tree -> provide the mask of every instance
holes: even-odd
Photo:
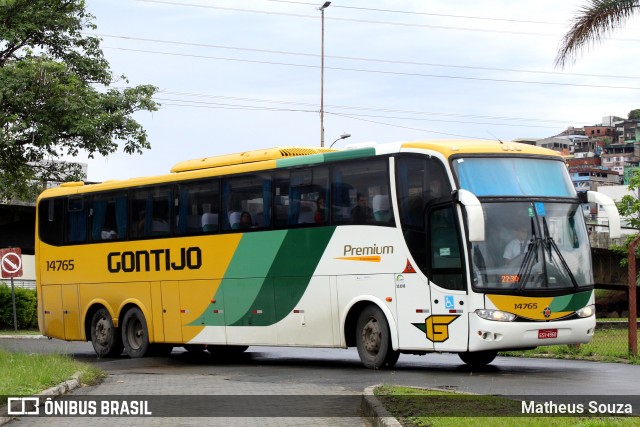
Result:
[[[640,229],[640,200],[636,197],[629,195],[624,195],[618,203],[616,203],[620,216],[626,218],[629,226],[635,229]],[[633,239],[637,236],[637,232],[633,234],[629,234],[620,245],[615,244],[610,247],[610,249],[624,257],[621,261],[622,266],[627,266],[627,256],[629,253],[629,245]],[[637,193],[640,189],[640,170],[636,170],[630,175],[628,189]],[[640,248],[636,248],[636,257],[640,256]]]
[[[633,109],[635,110],[631,110],[628,114],[628,119],[631,120],[640,120],[640,109]]]
[[[579,51],[593,43],[602,41],[612,31],[624,23],[627,19],[640,12],[640,0],[589,0],[588,4],[580,9],[573,20],[573,25],[563,38],[555,62],[556,67],[563,68],[570,62],[574,62]]]
[[[91,158],[96,154],[107,155],[118,151],[120,143],[124,152],[131,154],[150,148],[145,129],[131,117],[137,111],[156,111],[158,106],[151,98],[158,88],[150,85],[143,85],[121,89],[110,87],[116,81],[128,82],[125,76],[115,79],[100,48],[100,39],[84,33],[88,28],[94,31],[93,16],[86,12],[84,0],[0,0],[0,200],[26,196],[31,182],[43,179],[57,181],[78,179],[79,169],[75,164],[54,161],[62,155],[76,156],[83,150]]]

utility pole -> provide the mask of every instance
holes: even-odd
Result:
[[[326,1],[319,9],[321,12],[321,85],[320,108],[320,146],[324,148],[324,11],[331,3],[330,1]]]

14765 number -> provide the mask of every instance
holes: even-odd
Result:
[[[74,262],[73,258],[68,260],[56,260],[46,261],[46,266],[47,271],[67,271],[74,270]]]

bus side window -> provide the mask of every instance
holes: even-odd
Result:
[[[87,233],[87,228],[88,210],[86,206],[86,200],[82,197],[72,197],[67,200],[68,223],[67,224],[67,243],[83,243],[86,241]]]
[[[271,173],[257,173],[241,175],[223,180],[223,193],[222,220],[223,230],[247,230],[271,227],[271,220],[272,180]]]
[[[453,206],[449,205],[444,207],[431,210],[429,217],[429,233],[431,245],[430,259],[431,273],[431,280],[437,285],[446,289],[459,290],[465,290],[463,268],[461,255],[459,233],[456,224],[455,216]]]
[[[361,160],[357,162],[346,162],[335,166],[333,170],[332,183],[331,212],[334,224],[395,225],[390,207],[389,197],[388,160],[377,158]]]
[[[103,193],[94,195],[92,203],[91,228],[91,241],[114,240],[119,240],[127,237],[127,197],[126,193]]]
[[[38,207],[39,211],[38,215],[39,219],[39,238],[45,243],[57,246],[63,244],[64,220],[64,199],[60,198],[55,199],[45,199],[41,201]]]
[[[171,230],[170,223],[170,215],[172,202],[171,191],[171,186],[153,186],[136,189],[131,192],[131,205],[130,228],[133,237],[141,237],[164,236],[169,235]]]
[[[179,184],[177,198],[178,199],[177,208],[175,216],[176,234],[182,235],[189,234],[210,233],[219,231],[219,221],[220,217],[219,212],[219,180],[203,180],[199,181]]]

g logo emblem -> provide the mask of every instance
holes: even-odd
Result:
[[[432,315],[425,319],[425,324],[417,323],[412,324],[426,333],[426,338],[435,343],[436,342],[438,343],[446,341],[449,337],[448,325],[457,319],[460,315]]]

